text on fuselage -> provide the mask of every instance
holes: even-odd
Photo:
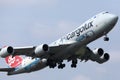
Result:
[[[70,33],[66,36],[67,40],[68,40],[76,36],[77,36],[77,37],[81,35],[81,33],[82,33],[92,27],[93,27],[93,21],[92,21],[88,23],[85,23],[84,25],[73,32]]]

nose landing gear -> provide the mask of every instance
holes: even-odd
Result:
[[[104,41],[109,41],[109,37],[107,37],[107,34],[106,36],[105,34]]]

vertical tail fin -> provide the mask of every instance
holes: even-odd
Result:
[[[12,68],[16,68],[17,67],[21,64],[23,60],[21,56],[17,56],[11,57],[13,56],[9,56],[5,58],[6,63]]]

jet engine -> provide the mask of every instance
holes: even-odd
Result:
[[[93,53],[97,55],[96,56],[100,57],[104,54],[104,50],[101,48],[95,48],[97,49],[93,50]]]
[[[36,56],[41,56],[42,55],[49,50],[49,46],[47,44],[43,44],[41,45],[36,47],[35,50],[36,51],[34,51]]]
[[[97,62],[101,64],[109,60],[110,57],[108,53],[104,53],[103,49],[102,48],[98,48],[94,50],[93,51],[93,52],[95,55],[92,60]]]
[[[14,53],[14,51],[13,47],[9,46],[2,48],[0,52],[0,56],[3,58],[4,58]]]
[[[104,60],[107,61],[108,61],[110,57],[108,53],[105,53],[103,57]]]

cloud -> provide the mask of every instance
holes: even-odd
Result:
[[[44,6],[50,6],[56,4],[58,0],[0,0],[0,5],[3,6],[22,6],[20,7],[25,6],[37,6],[35,5]]]
[[[75,80],[92,80],[88,77],[86,76],[79,74],[81,75],[79,75],[72,79]]]

